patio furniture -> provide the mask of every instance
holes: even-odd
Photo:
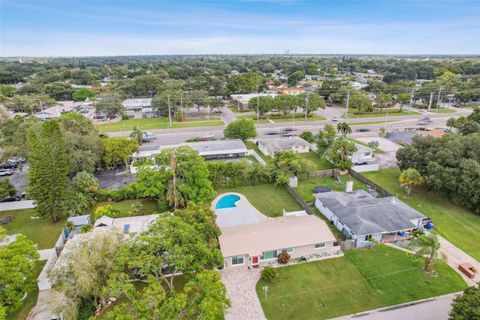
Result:
[[[474,266],[470,263],[462,263],[464,264],[460,264],[458,268],[463,273],[469,278],[472,279],[474,278],[477,271],[476,267]]]

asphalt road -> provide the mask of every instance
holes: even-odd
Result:
[[[455,293],[430,299],[428,299],[398,306],[383,308],[357,314],[336,318],[333,320],[387,320],[385,319],[392,320],[447,320],[449,317],[449,313],[451,309],[451,305],[453,298],[459,293]]]
[[[181,143],[188,139],[201,136],[203,134],[212,134],[219,138],[223,138],[223,132],[225,126],[185,128],[147,130],[155,135],[156,139],[153,143],[161,145]],[[351,125],[354,132],[360,128],[367,128],[373,132],[377,132],[383,127],[390,131],[393,130],[402,130],[406,128],[419,127],[416,122],[425,116],[422,114],[417,115],[403,116],[394,116],[386,118],[377,118],[340,119],[340,121],[345,121],[351,124],[371,122],[377,122],[373,124]],[[327,123],[335,125],[337,123],[330,120],[323,120],[321,121],[281,122],[275,123],[257,124],[257,128],[258,138],[273,137],[267,133],[274,132],[279,132],[285,128],[295,128],[298,132],[309,131],[316,133]],[[464,111],[453,114],[429,114],[431,122],[428,127],[438,128],[445,127],[446,120],[453,116],[457,117],[468,113]],[[107,133],[109,136],[116,137],[130,136],[130,131],[125,132],[113,132]]]

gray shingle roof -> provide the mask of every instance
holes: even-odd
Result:
[[[412,229],[417,226],[410,220],[423,219],[427,217],[395,197],[377,198],[363,190],[358,190],[350,193],[344,192],[336,192],[318,193],[313,195],[318,199],[331,211],[356,235],[366,235],[378,233],[393,232]]]
[[[274,152],[291,150],[293,146],[300,146],[304,147],[306,146],[310,147],[310,144],[306,141],[298,137],[289,137],[287,138],[273,139],[269,140],[267,139],[263,140],[258,140],[258,144],[264,146],[268,149]]]

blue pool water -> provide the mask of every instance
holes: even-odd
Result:
[[[240,197],[236,195],[227,195],[220,198],[215,207],[215,209],[219,209],[236,207],[235,203],[239,200],[240,200]]]

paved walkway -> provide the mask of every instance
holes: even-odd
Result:
[[[236,113],[231,110],[231,109],[227,107],[223,107],[222,109],[222,113],[221,117],[224,121],[227,125],[228,124],[236,120],[237,119],[236,114]]]
[[[14,210],[27,209],[34,208],[35,206],[33,202],[33,200],[23,200],[21,201],[17,201],[0,203],[0,211],[7,211]]]
[[[446,295],[403,304],[395,306],[377,309],[361,313],[336,318],[333,320],[346,320],[350,319],[373,320],[409,320],[413,319],[418,320],[446,320],[450,317],[448,316],[453,298],[460,293],[454,293]]]
[[[260,277],[260,269],[248,269],[242,267],[238,267],[222,271],[221,278],[227,290],[227,296],[229,297],[231,304],[231,308],[225,313],[225,320],[259,320],[266,319],[255,289],[257,283]]]
[[[456,272],[460,274],[468,285],[474,285],[478,282],[480,282],[480,262],[476,260],[472,257],[456,246],[444,238],[438,235],[438,237],[440,244],[440,248],[439,253],[440,257],[445,256],[447,264],[449,264]],[[470,263],[475,266],[479,272],[477,272],[475,278],[471,279],[467,277],[461,272],[457,269],[460,263]]]

